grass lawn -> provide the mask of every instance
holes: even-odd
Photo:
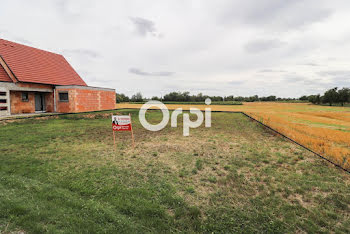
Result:
[[[136,148],[131,148],[130,132],[118,133],[118,149],[114,153],[109,113],[65,115],[53,118],[29,119],[0,125],[0,232],[24,231],[30,233],[48,232],[53,233],[90,233],[205,232],[209,233],[238,232],[350,232],[350,174],[338,169],[299,147],[269,132],[240,114],[212,113],[212,128],[191,129],[189,137],[182,137],[181,120],[178,128],[166,128],[159,132],[149,132],[139,124],[136,110],[117,111],[126,114],[130,112],[133,117]],[[161,111],[148,111],[149,122],[158,123],[161,118]]]

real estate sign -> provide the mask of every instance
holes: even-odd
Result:
[[[129,115],[112,115],[112,125],[113,131],[132,131],[131,120],[131,116]]]
[[[130,114],[128,115],[112,115],[112,127],[113,131],[114,147],[116,150],[116,136],[115,132],[118,131],[130,131],[131,133],[132,138],[133,146],[135,146],[135,144],[133,132],[131,121],[131,116]]]

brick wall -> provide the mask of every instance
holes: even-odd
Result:
[[[53,93],[45,93],[45,104],[46,112],[54,112],[54,98]]]
[[[100,107],[102,110],[106,110],[115,109],[116,99],[116,95],[115,91],[110,92],[104,91],[106,92],[101,92],[100,95],[101,102],[100,103],[101,106]]]
[[[68,113],[83,112],[105,110],[115,109],[115,91],[113,90],[99,88],[87,87],[78,87],[76,88],[71,86],[66,88],[66,89],[61,86],[58,86],[55,91],[56,93],[56,111],[60,113]],[[22,91],[10,91],[11,114],[31,113],[35,113],[35,91],[28,91],[28,101],[22,101]],[[45,112],[54,112],[54,93],[41,93],[44,94],[45,104]],[[33,84],[23,84],[17,84],[22,87],[29,88],[47,89],[53,87],[49,85]],[[69,102],[63,102],[59,100],[59,92],[68,92],[69,98]]]
[[[76,112],[75,109],[75,89],[60,89],[55,91],[56,93],[56,112],[63,113],[72,113]],[[61,102],[59,99],[59,93],[61,92],[68,92],[69,97],[69,101],[67,102]]]
[[[96,89],[92,88],[90,89],[86,88],[80,89],[82,88],[76,88],[64,89],[60,88],[56,90],[57,104],[57,112],[65,113],[82,112],[94,111],[115,109],[115,101],[116,95],[114,90],[108,91],[110,90]],[[61,102],[59,99],[59,92],[68,92],[69,98],[69,102]]]
[[[34,113],[35,111],[35,101],[34,92],[28,92],[28,101],[22,101],[22,92],[16,91],[10,91],[11,110],[11,114],[31,113]]]
[[[28,92],[28,101],[22,101],[22,91],[10,91],[11,115],[12,114],[33,113],[35,113],[35,92]],[[45,107],[47,112],[53,112],[53,93],[43,93],[44,95],[45,103]]]

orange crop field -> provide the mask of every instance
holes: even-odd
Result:
[[[350,169],[350,107],[334,107],[313,105],[308,103],[286,103],[264,102],[254,102],[252,103],[244,103],[244,105],[237,105],[233,106],[227,105],[210,105],[211,109],[217,111],[239,111],[244,112],[249,115],[305,146],[320,154],[335,163],[346,169]],[[194,107],[204,110],[208,106],[204,105],[180,105],[168,104],[168,109],[175,109],[181,107],[185,110]],[[116,108],[139,108],[142,104],[131,104],[124,103],[117,104]]]

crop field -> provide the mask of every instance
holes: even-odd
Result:
[[[205,105],[205,103],[203,102],[180,102],[168,101],[164,101],[161,103],[168,104],[178,104],[193,105]],[[215,101],[210,104],[214,105],[242,105],[242,102],[230,101]],[[138,104],[142,103],[143,104],[147,102],[128,102],[131,104]]]
[[[240,106],[223,106],[211,105],[212,110],[223,111],[241,111],[246,113],[267,125],[291,138],[301,144],[311,149],[327,158],[333,162],[348,170],[350,169],[350,107],[339,107],[321,106],[304,103],[264,103],[246,103]],[[171,109],[182,107],[189,110],[190,105],[167,105]],[[142,105],[126,104],[118,104],[117,107],[139,107]],[[208,106],[197,106],[194,107],[203,109]]]
[[[167,127],[161,131],[151,132],[144,129],[138,121],[138,110],[125,109],[111,112],[67,115],[4,122],[0,122],[0,232],[9,233],[155,233],[186,232],[193,233],[262,232],[273,233],[298,232],[328,232],[345,233],[350,231],[350,175],[337,168],[300,147],[268,131],[239,113],[212,113],[212,127],[191,129],[189,137],[182,137],[181,115],[178,128]],[[132,114],[136,147],[131,146],[130,132],[117,133],[117,150],[113,150],[110,113]],[[158,123],[162,119],[161,111],[147,111],[148,122]]]

